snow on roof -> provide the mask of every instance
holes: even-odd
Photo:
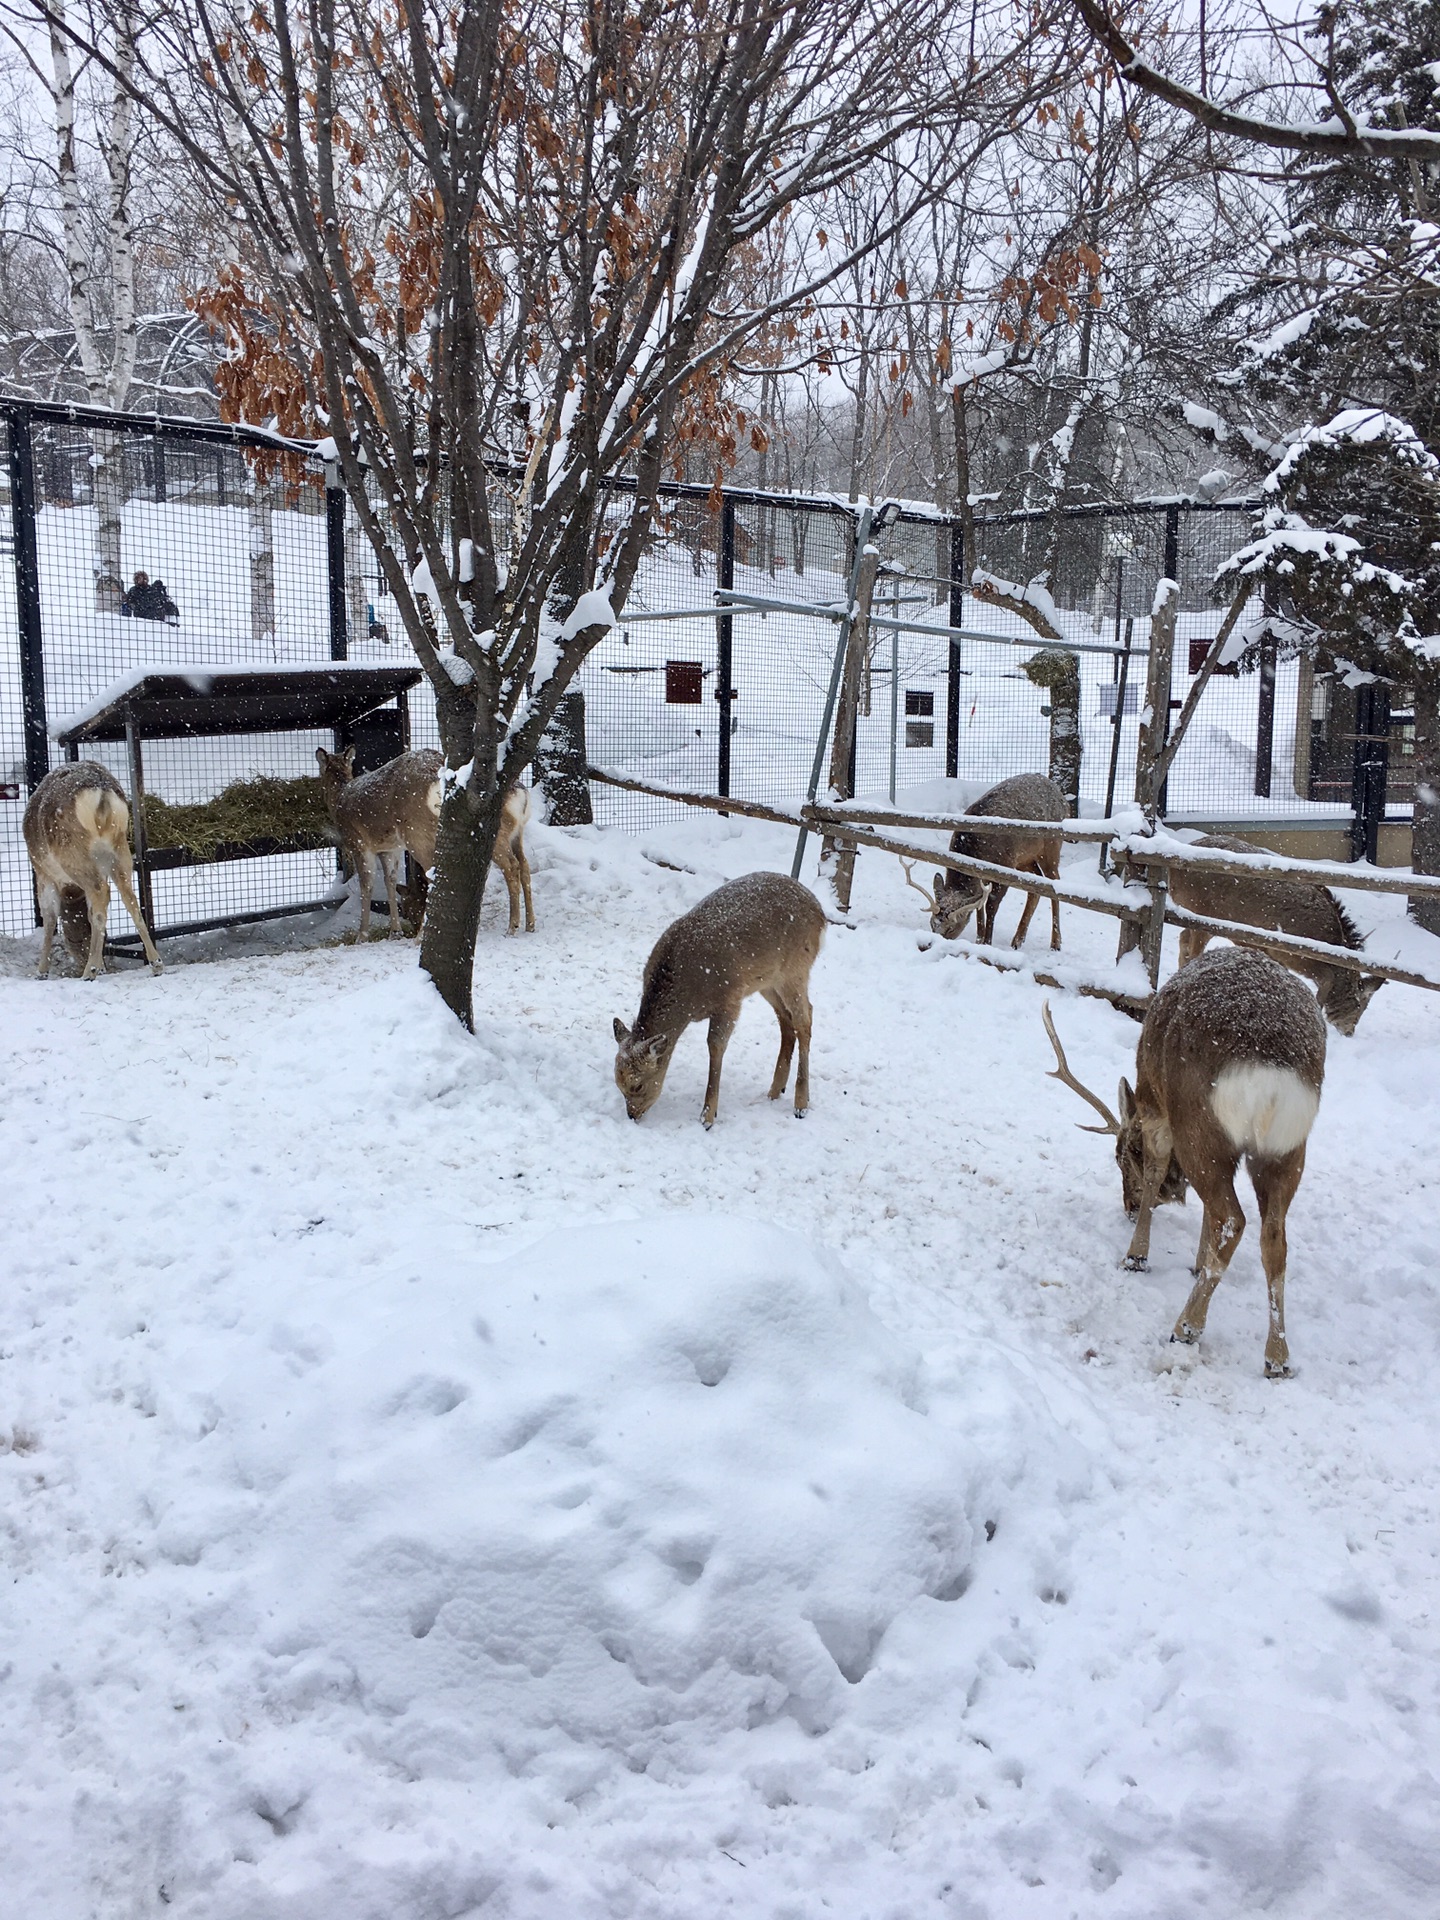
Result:
[[[259,673],[281,677],[313,676],[318,672],[374,676],[377,670],[373,662],[349,661],[318,661],[307,663],[262,664],[257,663],[197,664],[155,660],[137,664],[101,689],[84,706],[49,720],[49,731],[56,739],[87,724],[134,692],[146,679],[156,676],[183,679],[198,695],[208,694],[217,680],[242,677],[253,678]]]

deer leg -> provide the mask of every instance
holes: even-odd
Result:
[[[1284,1378],[1290,1376],[1289,1357],[1284,1324],[1284,1296],[1287,1260],[1286,1215],[1304,1170],[1305,1150],[1303,1146],[1291,1154],[1267,1163],[1249,1163],[1261,1216],[1261,1253],[1267,1284],[1269,1323],[1264,1358],[1265,1378]]]
[[[162,972],[162,964],[150,932],[145,923],[133,885],[132,871],[126,866],[117,866],[114,879],[124,905],[140,938],[145,953],[153,974],[158,975]]]
[[[531,934],[536,930],[536,926],[531,887],[531,872],[522,841],[517,841],[516,850],[516,857],[525,910],[525,930]]]
[[[506,884],[509,903],[509,920],[507,935],[517,934],[520,927],[521,890],[517,865],[513,847],[504,848],[497,842],[494,859],[501,871]]]
[[[1132,1271],[1147,1271],[1152,1217],[1169,1165],[1173,1144],[1169,1128],[1159,1120],[1146,1125],[1142,1123],[1143,1157],[1142,1186],[1131,1243],[1123,1262],[1125,1269]]]
[[[390,938],[400,934],[400,921],[398,904],[397,871],[399,856],[393,851],[379,851],[378,856],[386,891]]]
[[[1228,1168],[1210,1163],[1193,1182],[1205,1208],[1199,1255],[1199,1271],[1190,1295],[1172,1331],[1171,1340],[1187,1344],[1198,1342],[1204,1332],[1210,1301],[1235,1252],[1246,1224],[1234,1188],[1234,1163]]]
[[[1019,949],[1023,946],[1028,927],[1037,907],[1040,896],[1034,893],[1027,893],[1025,903],[1020,920],[1011,944],[1013,949]]]
[[[369,852],[355,849],[355,862],[360,888],[360,917],[359,938],[362,942],[368,938],[371,914],[371,899],[373,884],[373,861]]]
[[[762,997],[769,1003],[776,1014],[780,1029],[780,1049],[768,1097],[773,1101],[779,1099],[784,1092],[788,1080],[796,1038],[795,1025],[785,1001],[777,990],[762,988]]]
[[[1052,951],[1059,951],[1061,947],[1060,914],[1060,901],[1052,895],[1050,903],[1052,915],[1052,928],[1050,946]],[[1043,876],[1058,884],[1060,874],[1058,857],[1041,866]]]
[[[809,1107],[809,1084],[808,1075],[813,1016],[807,984],[802,983],[793,997],[792,1013],[798,1040],[798,1062],[794,1101],[795,1117],[803,1117]]]
[[[50,966],[53,942],[58,920],[58,896],[55,888],[42,884],[39,889],[39,901],[42,915],[43,937],[37,977],[42,979],[47,978]]]
[[[981,907],[977,920],[977,931],[981,944],[993,944],[994,929],[998,913],[998,908],[1008,889],[1003,886],[992,886]]]
[[[712,1016],[708,1031],[709,1069],[704,1106],[701,1115],[702,1124],[708,1130],[712,1127],[717,1116],[719,1087],[724,1054],[736,1023],[737,1013]]]
[[[91,934],[90,945],[82,979],[91,981],[103,971],[103,946],[109,907],[109,882],[102,879],[100,891],[87,890],[86,897],[89,914]]]

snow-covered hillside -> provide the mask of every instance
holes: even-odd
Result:
[[[832,929],[816,969],[811,1115],[766,1102],[775,1022],[753,1001],[728,1052],[717,1128],[702,1132],[703,1037],[686,1037],[654,1112],[632,1126],[611,1083],[611,1015],[631,1017],[653,937],[721,878],[790,861],[781,833],[708,819],[649,836],[532,830],[539,933],[506,942],[491,898],[477,969],[478,1034],[462,1034],[419,978],[411,944],[315,945],[339,923],[172,947],[166,974],[33,982],[34,942],[5,943],[2,1159],[10,1225],[0,1319],[0,1837],[7,1912],[56,1920],[173,1913],[199,1920],[612,1920],[1224,1917],[1429,1920],[1440,1880],[1436,1188],[1440,1002],[1389,986],[1349,1042],[1336,1035],[1307,1175],[1291,1214],[1290,1382],[1263,1381],[1264,1298],[1252,1228],[1195,1354],[1164,1341],[1188,1287],[1198,1210],[1164,1210],[1148,1276],[1119,1270],[1127,1235],[1111,1153],[1049,1068],[1036,987],[922,942],[923,910],[889,860],[860,856],[855,929]],[[1101,1003],[1054,997],[1073,1066],[1107,1093],[1133,1057],[1135,1025]],[[1067,947],[1108,961],[1113,927],[1068,913]]]

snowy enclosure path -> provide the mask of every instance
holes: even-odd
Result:
[[[815,971],[811,1115],[766,1102],[776,1023],[752,1000],[727,1054],[717,1128],[702,1132],[703,1035],[685,1037],[658,1106],[633,1126],[611,1081],[611,1016],[634,1016],[644,955],[664,925],[727,876],[790,863],[784,833],[710,818],[647,837],[532,831],[539,934],[505,941],[494,886],[477,961],[477,1036],[461,1033],[418,975],[411,943],[279,948],[280,931],[192,946],[165,973],[33,981],[34,942],[4,943],[1,1164],[8,1212],[0,1319],[0,1839],[7,1912],[51,1920],[172,1913],[200,1920],[633,1920],[1164,1917],[1431,1920],[1440,1883],[1440,1417],[1436,1191],[1440,999],[1388,986],[1349,1041],[1335,1035],[1308,1171],[1290,1215],[1290,1383],[1263,1381],[1264,1300],[1253,1219],[1197,1353],[1167,1345],[1200,1225],[1196,1202],[1157,1214],[1151,1274],[1120,1271],[1128,1235],[1109,1143],[1076,1130],[1089,1113],[1052,1079],[1037,987],[921,942],[925,912],[890,860],[861,854],[854,930],[831,929]],[[1108,1098],[1133,1061],[1136,1025],[1101,1003],[1053,996],[1072,1067]],[[1103,964],[1114,927],[1068,912],[1066,949]]]

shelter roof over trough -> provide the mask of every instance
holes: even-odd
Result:
[[[334,662],[318,666],[148,665],[136,667],[101,691],[82,709],[58,719],[51,730],[62,745],[125,740],[128,713],[142,736],[150,739],[344,728],[408,691],[423,678],[420,668]]]

